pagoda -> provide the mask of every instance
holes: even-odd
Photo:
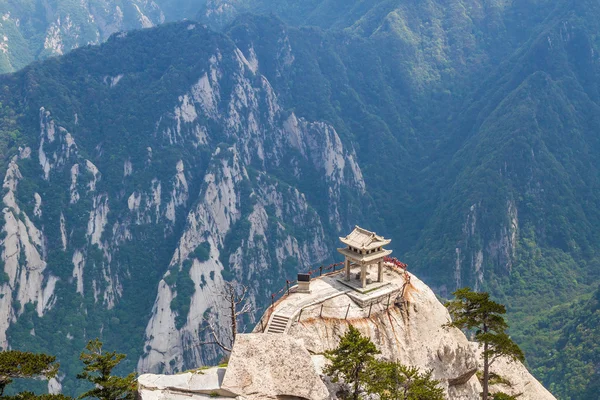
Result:
[[[391,239],[386,239],[373,232],[369,231],[358,226],[355,226],[354,230],[344,238],[340,237],[340,241],[346,245],[346,247],[337,249],[345,258],[344,264],[346,281],[350,280],[352,266],[360,266],[360,272],[361,288],[367,287],[367,267],[374,264],[378,264],[378,275],[377,282],[383,282],[383,269],[384,257],[388,256],[393,252],[382,247],[391,243]]]

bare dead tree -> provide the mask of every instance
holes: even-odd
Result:
[[[216,345],[226,352],[231,352],[234,343],[239,329],[239,318],[246,314],[252,313],[255,309],[248,299],[249,287],[235,282],[225,282],[223,287],[218,296],[223,300],[223,309],[220,311],[228,317],[230,330],[225,338],[221,337],[215,320],[216,318],[214,312],[207,318],[202,319],[206,327],[201,331],[207,331],[211,339],[208,341],[199,343],[202,345],[211,344]]]

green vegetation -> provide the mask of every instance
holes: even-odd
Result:
[[[481,292],[474,292],[469,288],[462,288],[453,293],[456,298],[445,304],[453,320],[447,325],[474,333],[474,340],[483,346],[483,367],[482,384],[483,390],[482,399],[487,400],[491,397],[489,391],[490,377],[490,367],[498,357],[504,357],[514,361],[524,361],[525,356],[517,344],[506,333],[508,326],[504,318],[506,311],[505,306],[491,300],[489,293]]]
[[[362,2],[360,10],[351,3],[329,2],[322,8],[315,2],[305,2],[306,9],[285,1],[280,7],[261,1],[288,23],[344,28],[342,33],[304,27],[292,28],[270,18],[242,17],[226,30],[243,52],[252,45],[269,80],[299,116],[332,122],[345,141],[354,145],[371,196],[378,211],[366,211],[368,226],[394,239],[393,246],[414,272],[446,298],[454,288],[468,285],[487,291],[508,306],[512,337],[527,353],[530,368],[548,385],[560,377],[545,378],[546,359],[560,336],[560,327],[572,316],[569,307],[591,294],[598,281],[598,233],[594,228],[600,224],[598,154],[598,68],[585,50],[597,53],[598,6],[591,1],[573,2],[524,1],[509,4],[491,1],[484,17],[470,13],[446,12],[441,3]],[[278,68],[282,60],[271,56],[284,37],[289,40],[295,61],[289,69]],[[565,20],[576,34],[565,37]]]
[[[344,398],[356,400],[364,398],[363,394],[369,395],[376,394],[381,400],[445,400],[444,390],[438,386],[439,382],[431,378],[431,370],[421,374],[418,368],[405,366],[397,362],[381,360],[375,358],[379,351],[369,338],[361,335],[359,331],[350,324],[348,330],[341,338],[338,347],[325,353],[325,356],[332,362],[325,368],[324,373],[332,377],[333,383],[342,381],[350,387],[350,393],[338,393]]]
[[[549,388],[557,398],[568,400],[581,400],[594,398],[600,389],[600,372],[597,367],[600,362],[600,350],[598,346],[600,339],[600,289],[598,289],[591,298],[566,305],[570,312],[565,315],[565,312],[556,312],[548,316],[548,320],[560,325],[560,329],[556,329],[557,337],[548,357],[544,360],[539,372],[543,377],[545,381],[550,383]]]
[[[432,379],[432,370],[421,373],[418,368],[406,366],[397,362],[383,361],[376,361],[370,364],[370,374],[367,382],[368,392],[377,394],[381,400],[445,400],[444,389],[439,386],[440,382],[436,380]]]
[[[37,378],[50,379],[56,376],[58,372],[59,364],[55,363],[56,357],[50,356],[43,354],[35,354],[28,352],[24,352],[13,350],[0,352],[0,396],[3,396],[6,386],[13,382],[14,379],[21,378]]]
[[[41,0],[29,0],[17,2],[5,2],[0,7],[0,12],[3,16],[0,32],[0,42],[3,46],[0,55],[0,73],[6,73],[21,69],[35,60],[65,53],[74,48],[105,40],[115,31],[142,28],[141,14],[143,18],[156,23],[161,20],[161,14],[171,14],[172,8],[168,2],[162,4],[162,11],[156,7],[137,6],[130,2],[108,2],[101,5],[97,2],[83,3],[70,0],[60,0],[53,2],[51,7],[45,8]],[[190,11],[186,17],[193,16]]]
[[[101,400],[135,400],[137,385],[134,372],[124,377],[120,377],[111,375],[113,370],[126,356],[115,352],[103,352],[102,343],[97,338],[88,342],[86,346],[86,351],[82,352],[80,358],[84,364],[84,368],[82,373],[78,375],[79,379],[87,380],[94,385],[94,388],[80,395],[78,399],[91,398],[95,398]]]
[[[181,269],[177,266],[170,270],[169,275],[164,279],[176,293],[170,304],[171,310],[176,313],[175,324],[177,329],[181,329],[186,323],[190,308],[191,299],[196,290],[194,282],[190,276],[190,271],[193,263],[188,259],[183,262]]]
[[[338,382],[342,380],[352,387],[350,397],[355,400],[358,400],[365,384],[368,382],[368,367],[375,359],[375,355],[379,354],[380,352],[368,337],[362,336],[357,329],[350,325],[348,330],[345,335],[340,338],[340,343],[336,349],[328,351],[325,355],[331,362],[324,371],[325,374],[332,376],[334,382]]]
[[[78,374],[77,378],[88,381],[94,387],[77,397],[81,399],[92,397],[101,400],[134,400],[137,387],[134,372],[125,377],[111,375],[112,371],[126,356],[115,352],[102,352],[102,342],[96,339],[88,342],[85,351],[81,353],[80,358],[84,365],[83,373]],[[10,396],[4,395],[5,387],[16,379],[30,378],[35,379],[50,379],[58,376],[59,364],[55,362],[56,357],[43,354],[37,354],[12,350],[0,352],[0,395],[1,399],[22,400],[73,400],[65,395],[35,394],[29,390],[20,392]]]
[[[202,262],[207,261],[210,257],[210,245],[208,242],[204,242],[199,245],[196,248],[190,255],[198,260],[198,261]]]

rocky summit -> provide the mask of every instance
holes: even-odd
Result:
[[[381,352],[381,358],[394,360],[426,370],[433,369],[433,377],[439,380],[449,400],[478,400],[482,389],[476,374],[481,367],[479,344],[470,341],[459,329],[444,326],[451,320],[449,314],[430,288],[414,275],[398,268],[392,263],[384,263],[383,282],[371,282],[362,291],[354,287],[360,273],[358,268],[351,270],[351,278],[348,282],[343,271],[336,271],[311,280],[308,289],[297,286],[268,309],[252,333],[238,335],[227,366],[195,370],[173,376],[146,374],[138,378],[141,400],[223,398],[254,399],[272,399],[291,398],[317,400],[335,399],[339,387],[322,373],[327,361],[323,353],[337,346],[340,338],[351,324],[372,340]],[[501,391],[524,400],[551,400],[556,399],[527,370],[523,363],[502,359],[492,365],[492,372],[502,377],[502,383],[492,385],[491,392]]]

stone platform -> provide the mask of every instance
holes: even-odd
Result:
[[[362,288],[360,279],[351,279],[347,281],[345,278],[345,275],[340,275],[337,277],[337,281],[346,286],[362,294],[366,294],[373,291],[377,290],[382,287],[390,284],[390,282],[382,281],[384,282],[376,282],[368,283],[366,287]]]
[[[284,333],[300,319],[323,317],[331,318],[334,314],[338,318],[364,318],[377,309],[383,309],[393,305],[400,293],[405,282],[403,274],[388,265],[384,265],[383,276],[383,282],[373,282],[362,288],[359,280],[355,278],[361,267],[351,269],[352,280],[346,281],[344,270],[312,279],[310,283],[310,293],[304,293],[296,291],[296,287],[290,288],[290,293],[277,302],[271,312],[265,313],[264,320],[259,322],[254,332]],[[333,312],[338,308],[345,311]],[[378,306],[370,310],[374,304]]]

